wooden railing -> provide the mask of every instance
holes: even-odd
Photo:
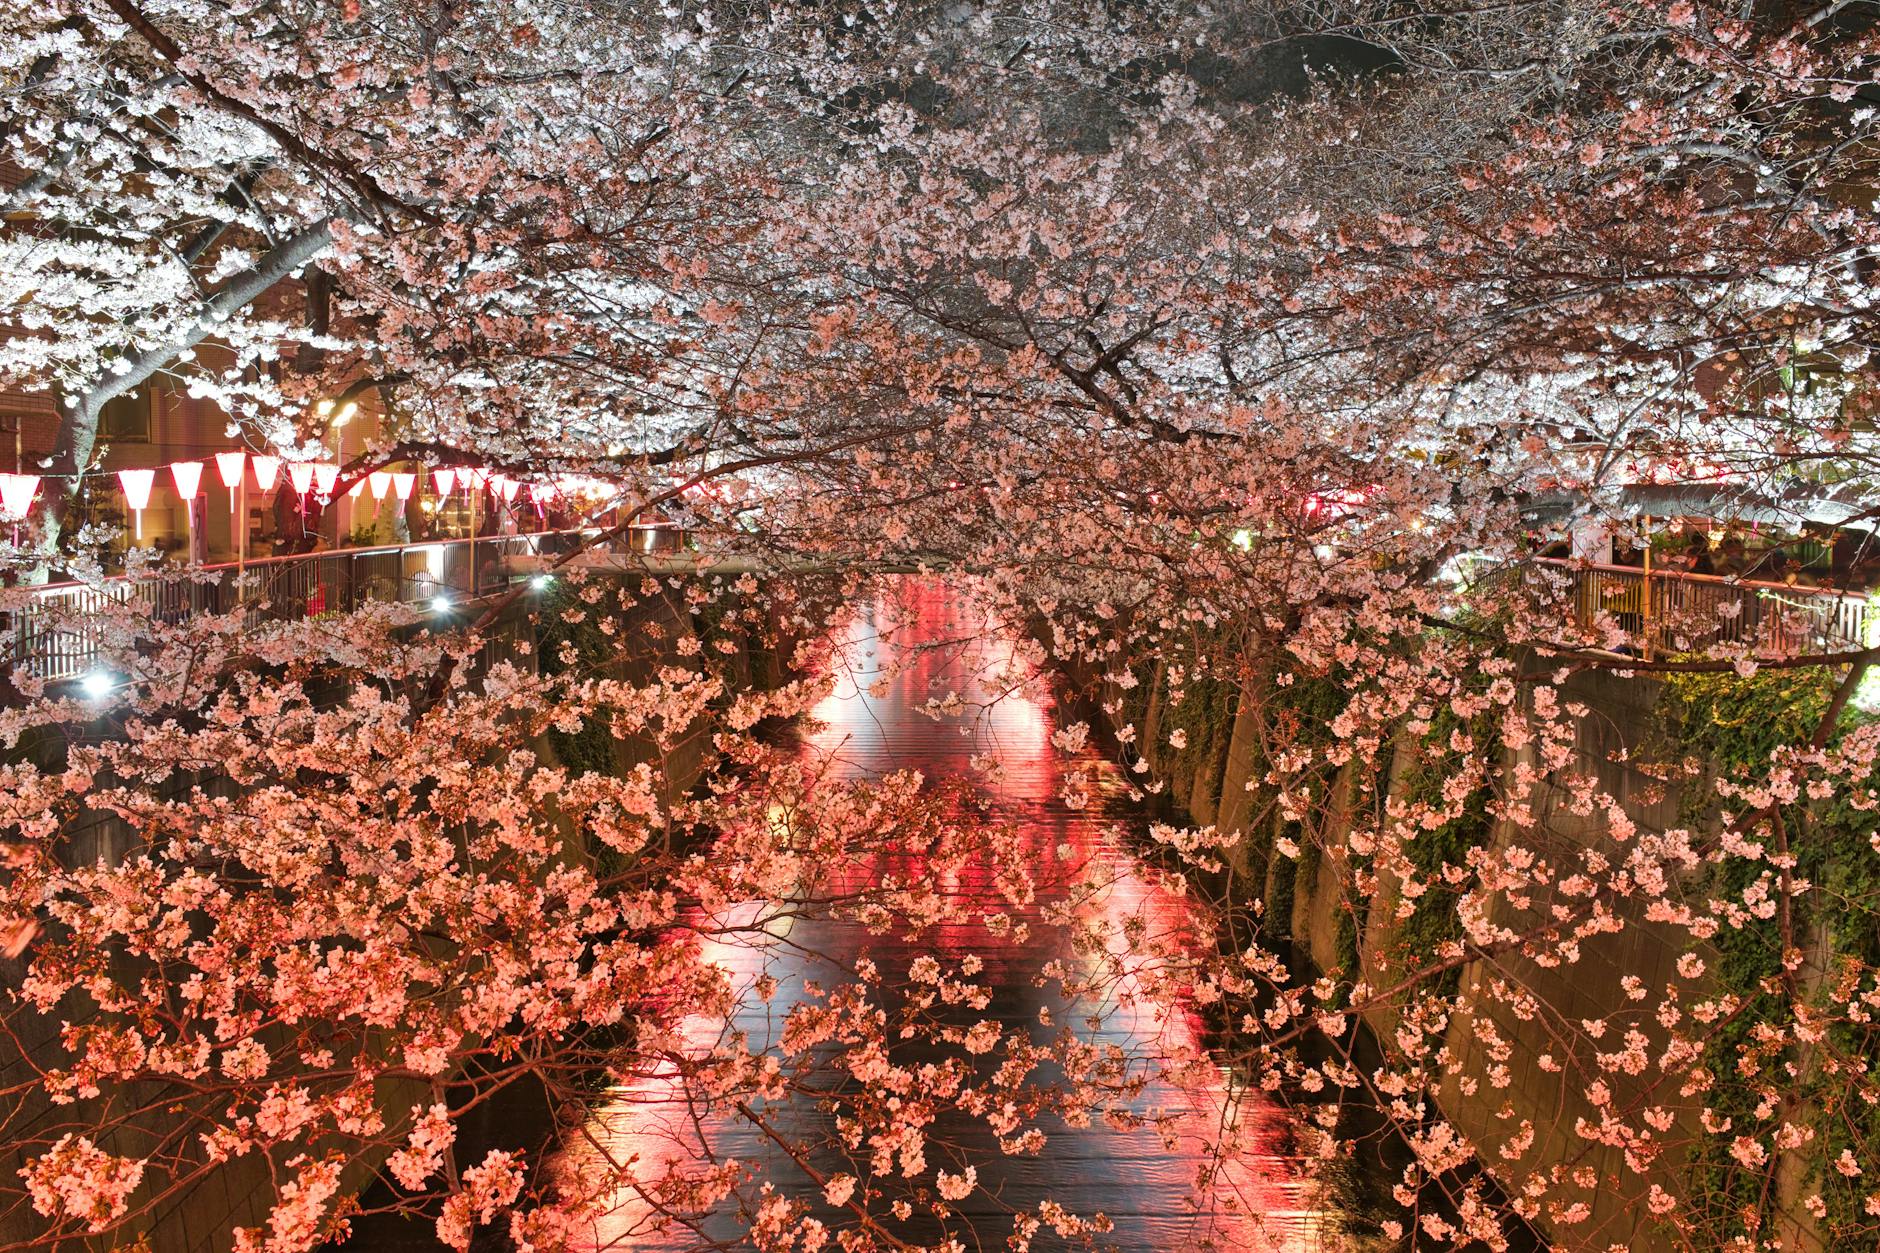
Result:
[[[1778,655],[1845,651],[1871,646],[1880,627],[1880,611],[1870,593],[1703,575],[1543,558],[1541,566],[1566,574],[1572,614],[1580,626],[1592,627],[1603,614],[1651,653],[1682,652],[1719,644],[1746,644],[1757,654]]]
[[[98,583],[60,582],[20,591],[25,603],[0,610],[0,672],[23,666],[35,677],[55,682],[80,677],[92,669],[104,645],[108,618],[119,605],[172,624],[198,615],[242,612],[245,626],[346,613],[368,602],[437,603],[439,609],[499,592],[517,580],[515,558],[562,555],[592,540],[595,531],[564,530],[336,550],[163,571],[143,576],[110,578]],[[677,532],[666,527],[635,528],[625,542],[651,552],[669,546]]]

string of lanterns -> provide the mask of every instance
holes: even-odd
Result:
[[[459,490],[468,497],[487,488],[508,507],[525,487],[538,510],[560,497],[582,496],[601,499],[618,495],[625,485],[594,477],[565,475],[551,480],[522,481],[484,467],[435,467],[429,474],[440,503]],[[273,490],[283,469],[293,490],[302,498],[312,492],[330,501],[342,467],[334,463],[284,462],[281,458],[236,450],[214,454],[218,477],[230,496],[231,517],[247,470],[252,470],[254,485],[262,494]],[[346,495],[357,499],[370,489],[376,515],[389,492],[402,504],[410,500],[419,480],[418,472],[375,470],[356,479]],[[16,523],[26,519],[44,475],[0,472],[0,520]],[[134,514],[135,537],[142,539],[142,512],[148,507],[157,479],[157,468],[125,468],[115,472],[124,501]],[[170,463],[167,468],[179,498],[192,501],[200,492],[205,463],[197,459]]]

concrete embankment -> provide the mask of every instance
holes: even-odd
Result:
[[[1650,1059],[1662,1056],[1670,1032],[1644,1016],[1635,992],[1679,984],[1677,965],[1690,940],[1645,919],[1651,896],[1605,901],[1624,926],[1581,943],[1574,959],[1541,963],[1512,952],[1465,962],[1428,985],[1458,998],[1447,1020],[1404,1022],[1411,1007],[1403,996],[1370,1006],[1362,1018],[1388,1055],[1404,1030],[1431,1032],[1443,1046],[1439,1114],[1476,1147],[1481,1164],[1513,1198],[1546,1183],[1532,1222],[1557,1250],[1689,1248],[1662,1230],[1650,1207],[1653,1186],[1688,1200],[1710,1185],[1695,1182],[1686,1142],[1699,1139],[1698,1114],[1708,1098],[1657,1066],[1600,1068],[1592,1060],[1636,1030]],[[1296,823],[1281,814],[1268,780],[1271,755],[1303,740],[1326,739],[1325,723],[1337,713],[1335,690],[1283,690],[1257,658],[1226,671],[1181,672],[1166,657],[1119,679],[1118,667],[1066,667],[1066,696],[1128,738],[1191,822],[1237,832],[1226,877],[1235,923],[1296,958],[1299,971],[1337,972],[1388,989],[1460,934],[1452,896],[1437,891],[1405,907],[1399,881],[1371,868],[1350,837],[1404,804],[1428,798],[1433,777],[1419,744],[1406,735],[1319,777],[1308,816]],[[1463,819],[1418,838],[1432,864],[1464,864],[1473,848],[1495,855],[1517,848],[1574,867],[1591,851],[1623,860],[1627,841],[1716,818],[1690,812],[1676,784],[1657,776],[1648,763],[1664,757],[1661,683],[1593,671],[1575,676],[1559,695],[1586,710],[1576,718],[1573,762],[1549,770],[1532,744],[1513,752],[1485,733],[1484,785]],[[1827,1247],[1798,1202],[1821,1164],[1798,1156],[1777,1168],[1770,1218],[1794,1251]],[[1523,768],[1540,778],[1530,823],[1517,829],[1488,805]],[[1654,1143],[1632,1146],[1634,1160],[1596,1134],[1609,1110],[1635,1124],[1648,1108],[1662,1125]],[[1491,922],[1517,932],[1539,924],[1557,899],[1533,892],[1520,906],[1498,899]],[[1564,780],[1576,774],[1615,800],[1612,806],[1577,805]],[[1701,899],[1707,885],[1696,877],[1673,887]],[[1588,1024],[1619,1023],[1604,1041],[1590,1035]],[[1588,1099],[1603,1084],[1605,1107]]]

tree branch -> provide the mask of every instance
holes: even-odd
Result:
[[[315,149],[285,127],[267,117],[248,104],[223,92],[206,76],[189,68],[192,58],[142,11],[134,0],[105,0],[107,7],[135,30],[187,83],[212,102],[258,127],[292,156],[341,180],[367,204],[381,208],[395,207],[435,226],[441,220],[434,212],[392,194],[369,172]]]

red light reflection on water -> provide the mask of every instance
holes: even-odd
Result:
[[[916,583],[895,600],[858,612],[835,656],[837,687],[814,713],[819,724],[803,750],[838,778],[860,778],[913,768],[930,781],[972,779],[993,820],[1014,824],[1039,865],[1090,870],[1102,886],[1080,905],[1079,924],[1102,932],[1102,951],[1079,952],[1068,928],[1046,920],[1046,908],[1065,902],[1067,874],[1045,874],[1039,900],[1023,912],[1031,930],[1024,940],[975,923],[943,923],[909,946],[866,936],[859,926],[818,921],[774,926],[767,935],[720,939],[709,933],[746,926],[762,912],[761,902],[693,920],[706,934],[703,956],[721,967],[741,995],[766,974],[780,984],[770,1005],[744,994],[731,1021],[694,1014],[683,1023],[681,1051],[700,1057],[740,1030],[754,1049],[773,1042],[806,980],[831,981],[838,964],[866,949],[892,988],[915,957],[929,954],[947,963],[976,954],[995,1000],[985,1015],[1042,1040],[1040,1009],[1093,1044],[1114,1044],[1132,1056],[1185,1060],[1130,1105],[1172,1114],[1173,1149],[1154,1131],[1069,1126],[1052,1118],[1039,1158],[976,1154],[980,1186],[1006,1206],[1031,1210],[1046,1196],[1082,1216],[1103,1210],[1117,1225],[1103,1243],[1129,1250],[1178,1248],[1209,1238],[1217,1248],[1305,1250],[1336,1242],[1296,1164],[1282,1153],[1288,1118],[1208,1061],[1196,1008],[1177,993],[1181,951],[1194,943],[1194,907],[1122,844],[1115,829],[1123,784],[1087,750],[1082,764],[1096,768],[1101,790],[1087,810],[1072,810],[1059,801],[1064,765],[1050,740],[1056,727],[1048,698],[1021,665],[1014,643],[971,615],[961,599],[936,583]],[[610,1092],[566,1154],[571,1164],[601,1156],[651,1182],[673,1168],[700,1169],[716,1156],[759,1162],[780,1189],[816,1187],[740,1119],[689,1107],[675,1074],[656,1072]],[[679,1250],[701,1245],[696,1232],[661,1225],[654,1200],[628,1187],[615,1194],[593,1233],[595,1247]],[[990,869],[968,868],[943,886],[953,894],[1003,909]],[[961,1202],[983,1246],[1001,1246],[1012,1225],[1007,1211]],[[1053,960],[1067,965],[1073,978],[1104,976],[1094,991],[1068,1006],[1053,982],[1035,983]],[[1188,1205],[1199,1172],[1212,1168],[1214,1196],[1205,1215]],[[919,709],[953,691],[963,696],[963,709],[935,720]],[[974,756],[996,754],[1003,772],[990,780],[972,769]],[[737,1230],[729,1223],[709,1233],[722,1240]]]

